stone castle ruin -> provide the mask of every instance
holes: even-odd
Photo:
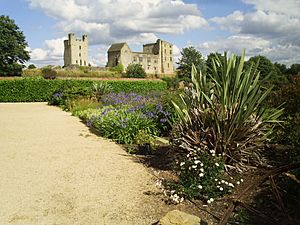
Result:
[[[66,67],[72,65],[87,66],[89,65],[88,60],[88,39],[87,35],[83,35],[81,39],[76,39],[75,35],[73,33],[69,33],[71,34],[68,34],[68,40],[64,40],[64,66]]]
[[[127,44],[128,43],[118,43],[112,44],[108,50],[108,61],[107,66],[112,67],[117,66],[119,63],[123,65],[125,70],[129,64],[140,64],[144,69],[146,73],[155,74],[174,74],[173,55],[173,45],[170,43],[159,39],[154,43],[152,43],[143,45],[143,52],[133,52]],[[89,66],[88,59],[88,39],[87,35],[83,35],[81,39],[77,39],[73,33],[69,33],[68,36],[68,40],[64,40],[64,65],[65,67],[73,65],[85,66]]]
[[[134,63],[135,64],[141,64],[144,69],[146,73],[157,74],[170,74],[174,73],[173,58],[173,45],[165,41],[158,39],[156,43],[152,43],[143,45],[143,52],[133,52],[126,43],[120,43],[112,44],[108,50],[108,66],[113,67],[120,63],[126,68],[130,64]]]

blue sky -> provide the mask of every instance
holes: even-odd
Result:
[[[176,57],[180,57],[180,50],[185,46],[193,45],[205,56],[211,52],[217,52],[229,51],[239,54],[245,48],[248,57],[259,54],[264,55],[272,60],[289,65],[293,63],[300,63],[300,0],[0,0],[0,14],[9,16],[14,19],[25,35],[31,52],[31,63],[41,66],[50,64],[63,65],[63,41],[69,32],[74,32],[78,37],[87,32],[90,41],[89,52],[90,62],[94,65],[106,65],[106,51],[111,43],[127,41],[133,50],[141,50],[141,45],[150,42],[155,42],[158,37],[173,43]]]

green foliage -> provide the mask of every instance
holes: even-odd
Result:
[[[1,15],[0,18],[0,76],[21,75],[23,64],[30,59],[29,53],[26,49],[27,45],[24,34],[15,23],[14,21],[7,16]]]
[[[251,64],[258,64],[258,68],[257,69],[260,73],[260,79],[265,81],[264,82],[263,84],[266,86],[271,86],[275,85],[275,86],[283,84],[287,82],[287,78],[284,76],[283,75],[278,67],[274,65],[271,61],[264,56],[262,56],[258,55],[260,56],[255,56],[250,58],[246,64],[245,67],[247,68],[251,67]]]
[[[103,82],[99,82],[101,83],[94,83],[92,87],[93,96],[97,99],[98,103],[99,102],[103,94],[105,94],[111,91],[112,91],[112,86],[110,84]]]
[[[36,69],[36,66],[34,64],[30,64],[30,66],[29,64],[27,68],[30,69]]]
[[[293,75],[297,75],[300,71],[300,64],[292,64],[288,70],[287,69],[287,74]]]
[[[229,182],[222,179],[224,172],[224,165],[222,157],[217,157],[213,156],[213,154],[197,152],[191,152],[183,158],[178,166],[178,170],[179,182],[176,188],[176,193],[182,196],[189,198],[203,198],[203,196],[206,196],[205,200],[207,200],[221,196],[229,192],[235,185],[229,181]]]
[[[114,67],[109,70],[119,73],[123,73],[124,71],[124,66],[120,63],[118,63],[117,66]]]
[[[152,120],[144,116],[141,112],[136,111],[132,112],[127,110],[129,109],[125,107],[121,108],[116,108],[111,106],[107,106],[100,109],[94,110],[90,110],[79,113],[79,117],[83,119],[88,121],[89,124],[98,130],[103,137],[110,138],[121,144],[132,144],[134,143],[139,132],[142,130],[148,134],[146,135],[154,135],[158,132]]]
[[[55,79],[57,77],[57,73],[56,70],[53,69],[49,67],[45,67],[43,68],[42,69],[42,75],[44,78],[45,79]]]
[[[280,72],[280,73],[285,75],[285,73],[286,75],[288,70],[285,64],[281,64],[277,62],[276,63],[275,61],[274,66],[278,67],[277,68]]]
[[[167,88],[172,90],[176,90],[178,87],[179,80],[178,77],[162,77],[161,80],[165,81],[167,84]]]
[[[179,65],[178,70],[178,77],[181,78],[186,77],[191,78],[191,74],[192,66],[193,64],[196,68],[196,69],[200,71],[201,70],[205,67],[205,62],[201,53],[192,46],[184,48],[183,48],[181,52],[181,57],[177,63]]]
[[[54,92],[66,86],[77,87],[85,87],[89,88],[92,87],[93,83],[103,82],[106,83],[112,87],[112,91],[117,92],[126,92],[147,93],[154,90],[157,91],[161,91],[166,89],[166,83],[161,81],[148,81],[143,80],[137,81],[133,81],[111,80],[103,81],[81,80],[58,80],[60,79],[50,80],[43,79],[40,77],[29,78],[24,78],[9,80],[0,80],[0,102],[40,102],[45,101],[49,101]]]
[[[206,69],[205,67],[206,73],[207,73],[211,75],[213,72],[213,62],[214,58],[218,57],[222,62],[226,60],[225,56],[220,53],[216,52],[215,53],[211,53],[207,56],[206,65]],[[218,73],[220,73],[223,71],[218,71]],[[222,68],[218,67],[219,70]]]
[[[295,75],[297,76],[292,77],[291,82],[280,89],[272,93],[267,102],[268,106],[274,108],[284,104],[285,110],[280,120],[285,121],[273,131],[273,142],[281,144],[290,145],[297,147],[300,146],[300,112],[300,75]]]
[[[143,65],[137,64],[132,64],[128,65],[128,66],[126,70],[126,77],[135,78],[144,78],[146,77],[146,73],[142,66]]]
[[[198,152],[206,154],[213,150],[216,155],[222,155],[226,166],[235,168],[239,171],[246,169],[248,164],[255,165],[261,162],[260,151],[263,143],[273,125],[282,112],[281,110],[268,111],[263,108],[262,104],[272,89],[263,89],[260,80],[260,75],[257,70],[257,66],[252,65],[244,70],[244,53],[239,57],[232,55],[228,60],[225,52],[225,62],[216,55],[212,62],[213,68],[210,80],[204,76],[200,70],[199,74],[194,66],[192,72],[192,78],[193,86],[191,90],[181,95],[183,108],[174,103],[179,119],[174,128],[174,144],[187,153],[194,152]]]

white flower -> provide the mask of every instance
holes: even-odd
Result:
[[[225,184],[228,185],[228,183],[229,182],[225,181]]]
[[[216,183],[218,180],[219,179],[215,179]]]
[[[202,189],[202,186],[200,185],[197,186],[199,187],[197,188]]]
[[[203,174],[204,170],[203,167],[202,169],[201,167],[200,170]]]
[[[215,151],[214,150],[210,150],[211,155],[212,154],[215,154]]]
[[[180,165],[181,168],[184,164],[185,166],[185,162],[181,162]]]
[[[213,158],[215,155],[216,154],[212,154]]]
[[[239,181],[243,182],[245,180],[242,179]]]
[[[212,198],[209,199],[211,203],[212,202],[215,200]]]
[[[184,201],[184,197],[181,197],[180,202],[183,202]]]
[[[192,167],[193,169],[197,168],[197,165],[193,165]]]
[[[211,203],[210,199],[206,202],[209,204]]]
[[[231,183],[229,183],[228,186],[233,187],[235,186]]]
[[[199,165],[202,167],[205,165],[202,163]]]
[[[238,180],[237,182],[236,182],[238,186],[240,183]]]
[[[221,192],[222,191],[225,190],[221,187],[219,188]]]
[[[221,180],[222,185],[224,183],[226,182],[223,180]]]
[[[175,190],[171,190],[171,192],[169,193],[174,194],[175,192]]]
[[[216,166],[219,167],[219,163],[215,163]]]
[[[205,174],[201,173],[200,172],[199,177],[203,177],[204,175]]]
[[[201,162],[200,160],[196,160],[195,159],[194,164],[197,164]]]

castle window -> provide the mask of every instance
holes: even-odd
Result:
[[[154,70],[157,70],[156,66],[155,68],[154,66]]]
[[[80,60],[80,66],[82,66],[82,60]]]
[[[143,62],[143,57],[139,57],[139,62]]]
[[[151,62],[151,58],[149,56],[147,59],[148,64],[149,63]]]
[[[79,53],[79,57],[81,57],[81,53]]]
[[[167,58],[165,56],[164,60],[167,61]]]
[[[172,50],[170,50],[170,54],[172,54]]]
[[[168,62],[168,64],[168,69],[170,66]]]
[[[157,63],[157,60],[154,60],[154,63]]]
[[[148,65],[147,70],[150,70],[150,67]]]
[[[172,61],[172,57],[170,57],[170,61]]]
[[[166,48],[164,51],[166,55]]]
[[[81,50],[81,46],[79,46],[79,50]]]
[[[135,55],[133,58],[134,63],[135,62],[137,61],[137,57]]]
[[[78,64],[78,60],[76,60],[76,64]]]

